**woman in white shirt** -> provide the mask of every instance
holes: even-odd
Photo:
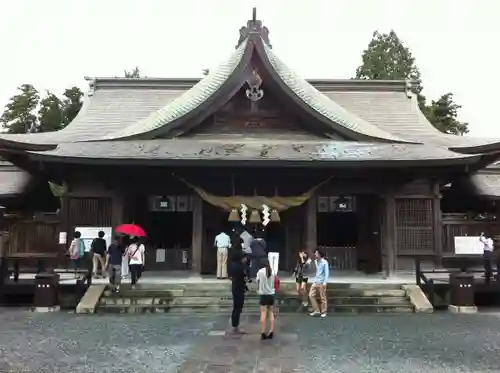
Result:
[[[261,338],[263,340],[268,339],[272,339],[274,330],[275,322],[273,307],[275,299],[275,277],[272,273],[271,267],[269,261],[265,260],[262,268],[257,272],[256,281],[258,289],[258,293],[260,296],[260,316]],[[268,314],[270,323],[269,331],[266,334],[266,321]]]
[[[126,253],[128,259],[130,271],[132,288],[134,289],[137,282],[141,276],[143,267],[145,263],[145,246],[141,243],[139,239],[137,239],[128,246]]]

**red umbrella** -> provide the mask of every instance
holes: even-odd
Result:
[[[144,229],[139,226],[135,224],[123,224],[121,225],[120,225],[115,228],[115,232],[124,234],[129,236],[144,237],[146,236]]]

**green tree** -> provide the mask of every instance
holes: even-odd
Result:
[[[64,126],[68,125],[76,116],[80,110],[83,104],[83,97],[84,95],[80,88],[73,86],[73,87],[66,89],[63,94],[62,104],[63,122]]]
[[[414,58],[409,48],[405,47],[395,31],[391,30],[388,34],[375,31],[367,48],[363,51],[362,58],[362,63],[356,70],[356,79],[363,79],[392,80],[411,80],[413,83],[413,91],[418,94],[418,101],[422,110],[425,106],[425,97],[421,94],[423,87],[422,88],[421,74],[417,66]]]
[[[137,66],[131,71],[129,71],[125,70],[124,73],[125,78],[140,78],[140,71],[138,67]]]
[[[462,107],[454,102],[452,93],[443,94],[438,100],[432,102],[427,108],[427,116],[430,122],[439,130],[445,133],[457,135],[463,135],[469,132],[468,127],[468,123],[458,121],[458,110]]]
[[[357,68],[355,77],[358,79],[403,80],[407,79],[413,82],[412,91],[416,93],[420,109],[430,122],[439,130],[445,133],[461,135],[468,132],[467,128],[468,124],[457,121],[457,112],[460,107],[453,102],[453,95],[449,93],[443,96],[436,101],[432,101],[432,105],[427,105],[426,98],[422,93],[423,88],[421,74],[418,68],[414,57],[410,49],[405,46],[393,29],[388,33],[374,32],[372,39],[369,43],[367,48],[363,52],[361,65]]]
[[[60,130],[64,125],[64,119],[61,100],[53,93],[47,90],[45,97],[40,101],[40,106],[38,112],[38,128],[37,128],[39,132],[48,132]]]
[[[26,133],[36,128],[37,124],[37,120],[36,109],[39,103],[40,97],[38,91],[30,84],[24,84],[17,88],[19,92],[9,100],[1,117],[0,118],[0,122],[5,129],[10,133]]]

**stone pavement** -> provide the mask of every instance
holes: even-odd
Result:
[[[251,316],[243,320],[250,334],[237,338],[224,334],[229,322],[225,316],[173,316],[166,314],[144,315],[104,315],[84,316],[66,313],[36,314],[21,310],[0,310],[0,373],[21,372],[57,373],[61,372],[110,373],[228,373],[244,372],[291,373],[398,372],[438,373],[465,372],[483,373],[500,371],[500,318],[498,314],[459,315],[443,314],[342,316],[332,315],[325,319],[315,319],[300,315],[287,315],[280,319],[275,341],[260,341],[256,326],[258,318]]]

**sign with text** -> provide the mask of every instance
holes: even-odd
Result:
[[[480,240],[480,236],[456,236],[454,238],[455,254],[460,255],[484,255],[484,244]]]

